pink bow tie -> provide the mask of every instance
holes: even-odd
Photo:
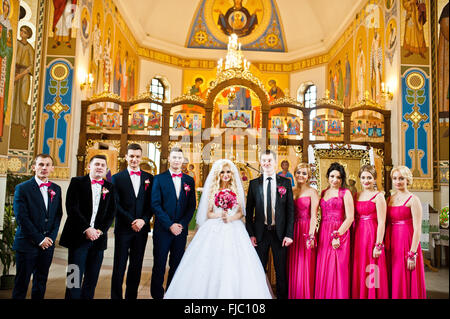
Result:
[[[97,184],[104,185],[104,180],[102,180],[96,181],[98,180],[93,180],[92,179],[91,184]]]
[[[174,177],[178,177],[182,178],[182,173],[176,174],[172,173],[172,179]]]
[[[45,183],[41,183],[39,187],[50,187],[51,183],[52,182],[49,182]]]
[[[130,176],[135,174],[136,175],[141,176],[141,171],[130,171]]]

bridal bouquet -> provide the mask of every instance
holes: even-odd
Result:
[[[221,208],[226,211],[231,208],[236,204],[237,200],[236,194],[229,190],[222,190],[215,194],[215,203],[216,207]]]

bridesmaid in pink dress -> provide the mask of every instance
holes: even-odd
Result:
[[[294,235],[293,242],[288,249],[288,280],[289,284],[288,291],[288,295],[289,299],[314,299],[314,294],[315,264],[316,259],[315,238],[315,232],[317,221],[317,214],[319,201],[319,197],[317,192],[314,188],[310,187],[308,181],[312,174],[308,163],[301,163],[296,168],[294,175],[297,185],[293,191],[295,207],[295,214]]]
[[[421,227],[422,221],[422,212],[421,203],[418,197],[410,193],[407,189],[408,185],[412,185],[413,180],[411,171],[405,166],[397,166],[392,169],[391,174],[393,185],[396,191],[388,200],[387,215],[387,225],[385,242],[386,246],[388,277],[390,288],[390,297],[394,299],[426,299],[426,292],[423,257],[420,242]]]
[[[329,168],[326,175],[330,186],[322,192],[320,201],[321,213],[321,222],[319,232],[318,248],[316,264],[315,295],[315,299],[346,299],[350,298],[350,235],[349,230],[354,219],[354,209],[352,196],[350,191],[344,188],[346,185],[346,174],[343,166],[338,163],[332,163]]]
[[[355,217],[356,221],[352,239],[353,246],[352,255],[352,299],[385,299],[389,298],[389,294],[387,277],[386,260],[383,241],[385,229],[386,209],[386,202],[382,192],[377,192],[375,188],[377,173],[373,166],[369,165],[365,165],[360,168],[359,176],[363,191],[355,195]]]

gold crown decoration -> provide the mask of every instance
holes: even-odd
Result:
[[[273,106],[285,104],[290,104],[295,105],[301,107],[303,107],[303,104],[300,102],[291,97],[287,96],[286,96],[279,98],[272,101],[269,104]]]
[[[129,101],[132,103],[136,101],[150,99],[156,101],[162,102],[163,101],[162,97],[156,95],[149,91],[147,91],[140,94],[136,97],[131,98]]]
[[[223,82],[233,79],[237,78],[246,80],[252,82],[258,86],[266,95],[267,99],[269,99],[269,96],[264,86],[260,80],[250,72],[250,62],[245,59],[241,50],[241,44],[237,40],[238,38],[236,34],[232,34],[229,37],[228,49],[227,54],[224,62],[222,58],[218,61],[217,68],[217,77],[216,79],[209,88],[209,92],[213,89],[218,85]]]
[[[87,99],[90,101],[93,101],[99,99],[108,98],[119,101],[121,100],[120,96],[114,93],[110,92],[108,83],[105,83],[104,86],[104,91],[99,94],[93,96]]]
[[[177,97],[174,100],[173,98],[173,103],[176,103],[180,101],[190,101],[194,102],[191,104],[195,104],[200,103],[205,104],[206,102],[204,99],[196,95],[184,94],[184,95]]]
[[[381,108],[381,105],[375,102],[374,100],[370,99],[370,95],[368,91],[366,90],[364,94],[364,98],[353,105],[350,107],[353,108],[364,106],[368,106]]]
[[[336,107],[344,108],[344,103],[333,99],[330,99],[330,91],[327,89],[325,92],[325,97],[323,98],[318,99],[316,102],[316,106],[319,106],[324,104],[338,106]]]

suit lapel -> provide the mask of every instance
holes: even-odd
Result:
[[[280,194],[277,187],[282,186],[282,181],[280,176],[278,175],[276,175],[276,196],[275,213],[279,210],[276,208],[278,208],[279,200],[281,199]]]
[[[46,209],[44,200],[38,184],[34,177],[33,178],[31,182],[33,190],[34,197],[37,197],[37,199],[40,204],[41,208],[44,213],[46,213],[47,210]]]
[[[90,213],[91,211],[90,216],[92,216],[93,206],[92,195],[92,191],[91,180],[89,176],[90,175],[85,175],[82,185],[82,189],[80,190],[82,194],[79,195],[84,196],[82,195],[86,194],[87,208],[88,206]],[[81,199],[83,198],[82,196]]]
[[[259,178],[258,183],[258,188],[262,205],[263,205],[263,208],[264,208],[265,203],[264,200],[264,179],[262,174]],[[263,209],[263,213],[264,213],[264,209]]]
[[[94,225],[103,212],[105,208],[106,200],[106,196],[108,196],[106,193],[104,197],[103,194],[103,190],[104,188],[109,190],[106,186],[106,184],[104,184],[101,188],[100,197],[99,206],[97,212],[96,218],[94,222]],[[104,198],[105,196],[105,200]]]
[[[131,198],[135,199],[136,197],[134,190],[133,183],[132,184],[131,176],[127,168],[123,171],[124,175],[124,182],[128,184],[127,189],[130,189],[129,194],[131,197]]]
[[[180,193],[179,198],[180,202],[182,199],[183,201],[187,199],[186,191],[184,189],[184,184],[186,183],[185,179],[185,175],[184,172],[181,179],[180,188]]]
[[[145,177],[142,171],[141,169],[140,184],[137,198],[142,198],[145,190]]]

